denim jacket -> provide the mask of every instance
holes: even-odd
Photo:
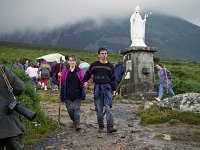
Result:
[[[104,105],[108,105],[108,106],[112,107],[112,98],[111,94],[112,90],[111,89],[111,85],[109,84],[95,84],[94,91],[94,98],[99,98],[100,94],[100,92],[103,92],[104,96]]]

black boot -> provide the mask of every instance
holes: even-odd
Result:
[[[98,131],[99,133],[103,133],[104,131],[104,127],[99,127]]]
[[[112,127],[107,127],[107,133],[110,133],[118,131],[117,130],[111,126]]]

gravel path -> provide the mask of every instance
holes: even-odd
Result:
[[[198,140],[194,142],[175,141],[171,140],[171,132],[183,132],[187,127],[183,125],[178,127],[178,129],[167,124],[155,125],[142,126],[140,123],[140,118],[137,114],[135,107],[131,104],[117,104],[113,105],[113,111],[115,122],[115,126],[118,130],[117,133],[110,134],[104,133],[97,133],[98,127],[96,119],[96,113],[94,110],[93,102],[89,103],[83,103],[81,107],[81,125],[82,129],[79,133],[75,131],[69,127],[71,123],[64,104],[62,104],[61,109],[61,122],[66,126],[62,126],[53,131],[47,136],[39,143],[31,148],[33,150],[39,150],[43,149],[52,150],[113,150],[134,150],[132,149],[141,150],[171,150],[169,149],[178,150],[196,150],[200,149],[200,147],[198,144]],[[57,122],[58,112],[58,103],[42,102],[42,106],[50,117]]]

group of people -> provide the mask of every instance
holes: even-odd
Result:
[[[68,63],[69,67],[62,70],[62,73],[59,73],[59,77],[61,78],[61,100],[65,102],[68,113],[72,121],[71,127],[75,128],[76,132],[77,131],[81,130],[80,121],[80,110],[81,102],[85,97],[85,86],[87,89],[90,85],[89,79],[93,76],[94,88],[94,102],[97,115],[97,119],[99,127],[99,132],[104,132],[103,108],[105,105],[106,112],[107,132],[110,133],[118,131],[114,127],[114,121],[112,111],[112,96],[116,96],[116,82],[114,72],[114,68],[113,64],[107,61],[108,53],[107,49],[103,48],[99,48],[98,53],[99,61],[97,61],[88,66],[89,65],[84,65],[90,67],[85,71],[76,65],[77,58],[73,55],[69,55]]]
[[[117,131],[114,127],[114,120],[112,110],[113,97],[116,96],[116,90],[117,86],[122,78],[116,78],[114,74],[121,74],[121,77],[124,73],[123,65],[121,62],[114,66],[113,64],[107,61],[108,54],[108,50],[105,48],[100,48],[98,51],[99,60],[94,62],[90,65],[85,63],[85,61],[83,66],[88,68],[86,70],[82,69],[81,70],[81,65],[77,66],[77,59],[75,55],[70,55],[65,63],[61,62],[57,66],[58,69],[57,74],[57,78],[60,82],[61,86],[60,95],[61,93],[61,101],[65,102],[68,113],[72,122],[70,126],[77,131],[81,131],[80,120],[80,108],[82,100],[84,100],[86,95],[85,88],[91,87],[89,81],[92,76],[94,84],[94,103],[97,116],[97,120],[99,128],[98,131],[99,133],[105,132],[104,114],[106,114],[107,133],[112,133]],[[10,112],[8,106],[11,99],[10,93],[7,88],[6,82],[3,79],[3,75],[0,74],[0,120],[1,121],[0,128],[0,150],[4,150],[4,146],[9,150],[19,149],[20,150],[24,149],[24,146],[22,142],[22,135],[24,131],[24,126],[20,118],[18,113],[14,110]],[[171,97],[175,95],[172,89],[172,84],[168,77],[170,73],[165,67],[160,64],[156,64],[158,71],[158,75],[160,80],[159,95],[155,98],[159,101],[162,99],[164,90],[166,89],[170,91]],[[22,94],[25,90],[25,86],[23,82],[12,73],[7,67],[3,66],[5,72],[7,77],[10,82],[13,89],[13,93],[16,95]],[[48,64],[44,60],[40,65],[37,71],[42,71],[42,69],[51,71]],[[105,113],[102,111],[105,106]],[[62,68],[62,71],[59,69]]]
[[[35,90],[37,89],[36,87],[36,83],[40,83],[43,89],[46,90],[47,90],[47,88],[48,82],[50,77],[51,67],[47,62],[48,61],[42,60],[36,64],[34,65],[33,65],[28,61],[30,60],[26,60],[25,64],[23,65],[19,62],[19,58],[18,60],[17,58],[12,66],[12,68],[16,69],[20,69],[25,71],[26,74],[30,77],[30,81],[32,85]]]
[[[85,94],[84,87],[90,87],[89,79],[93,76],[94,88],[94,102],[95,108],[97,115],[97,119],[99,128],[98,132],[104,132],[104,117],[103,108],[105,107],[106,118],[107,126],[107,133],[110,133],[118,131],[114,127],[114,121],[112,111],[112,101],[117,92],[116,89],[122,79],[122,75],[124,74],[124,68],[122,63],[119,63],[115,66],[111,63],[107,61],[108,53],[107,49],[101,47],[98,51],[99,60],[95,62],[90,65],[88,70],[85,72],[76,65],[76,57],[73,55],[69,56],[69,60],[68,61],[69,67],[62,70],[63,71],[59,75],[61,78],[61,100],[65,102],[68,113],[72,121],[70,127],[74,127],[76,131],[81,130],[80,123],[80,112],[81,100],[85,99]],[[165,88],[169,91],[171,96],[175,96],[175,95],[172,89],[172,84],[168,77],[172,74],[164,67],[160,64],[155,64],[158,69],[158,75],[160,80],[159,93],[158,97],[156,97],[156,100],[161,101]],[[118,77],[114,76],[117,75]]]

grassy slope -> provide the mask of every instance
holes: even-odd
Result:
[[[166,59],[162,59],[160,63],[165,64],[166,68],[170,70],[172,74],[171,79],[173,83],[173,88],[176,94],[184,93],[189,92],[195,92],[200,93],[200,75],[199,77],[200,71],[200,63],[198,62],[191,62],[174,60]]]
[[[198,62],[188,62],[175,60],[165,59],[159,59],[159,62],[163,64],[171,71],[172,75],[171,79],[174,85],[174,87],[173,88],[176,94],[188,92],[196,92],[200,93],[200,76],[199,78],[200,70],[200,63]],[[15,48],[17,47],[16,45],[12,46],[6,45],[8,46],[2,46],[0,42],[0,63],[11,65],[13,61],[16,57],[22,59],[20,60],[30,59],[33,63],[37,57],[48,54],[58,52],[64,55],[74,54],[76,55],[78,59],[82,57],[86,59],[86,61],[90,63],[98,59],[97,54],[93,52],[79,51],[74,51],[70,49],[58,49],[53,47],[49,48],[49,49],[44,46],[34,47],[36,46],[31,46],[26,47],[23,46],[19,48]],[[31,143],[36,139],[46,132],[48,132],[48,129],[45,130],[40,128],[38,132],[29,134],[31,132],[32,132],[33,125],[29,124],[27,126],[27,133],[26,144]],[[121,55],[110,55],[109,60],[109,61],[114,62],[119,59],[123,59]],[[148,117],[148,115],[155,111],[151,111],[150,113],[146,112],[145,114],[147,113],[147,121],[150,120],[149,123],[152,123],[152,119],[154,124],[154,118],[152,118]],[[162,122],[162,120],[157,120],[156,118],[157,122]],[[156,82],[158,82],[158,79],[156,75]],[[165,113],[165,112],[162,113],[168,114],[169,112]],[[158,112],[155,113],[158,115]],[[144,120],[145,116],[143,116]],[[41,124],[44,122],[40,122]],[[167,119],[170,120],[170,118]],[[48,128],[51,129],[51,127]],[[32,139],[32,141],[29,140]]]
[[[23,61],[21,62],[24,63],[25,59],[29,59],[33,63],[35,63],[35,58],[39,57],[40,56],[52,53],[60,53],[64,55],[68,55],[73,54],[77,56],[78,60],[82,57],[89,63],[90,63],[98,59],[98,57],[96,53],[94,53],[96,52],[67,49],[42,45],[36,46],[38,45],[29,45],[23,44],[11,43],[7,42],[3,44],[0,41],[0,62],[2,63],[11,65],[15,58],[19,58]],[[188,92],[196,92],[200,93],[200,76],[199,78],[200,70],[200,63],[198,62],[189,62],[176,60],[168,59],[159,59],[160,63],[165,64],[166,68],[170,70],[172,74],[171,79],[174,85],[174,87],[173,88],[176,94]],[[120,59],[122,60],[122,55],[116,55],[110,54],[109,59],[109,61],[114,62],[115,62]],[[157,84],[159,82],[157,76],[157,69],[155,69],[156,79]],[[18,48],[15,47],[20,47]],[[33,48],[38,48],[36,49]]]

